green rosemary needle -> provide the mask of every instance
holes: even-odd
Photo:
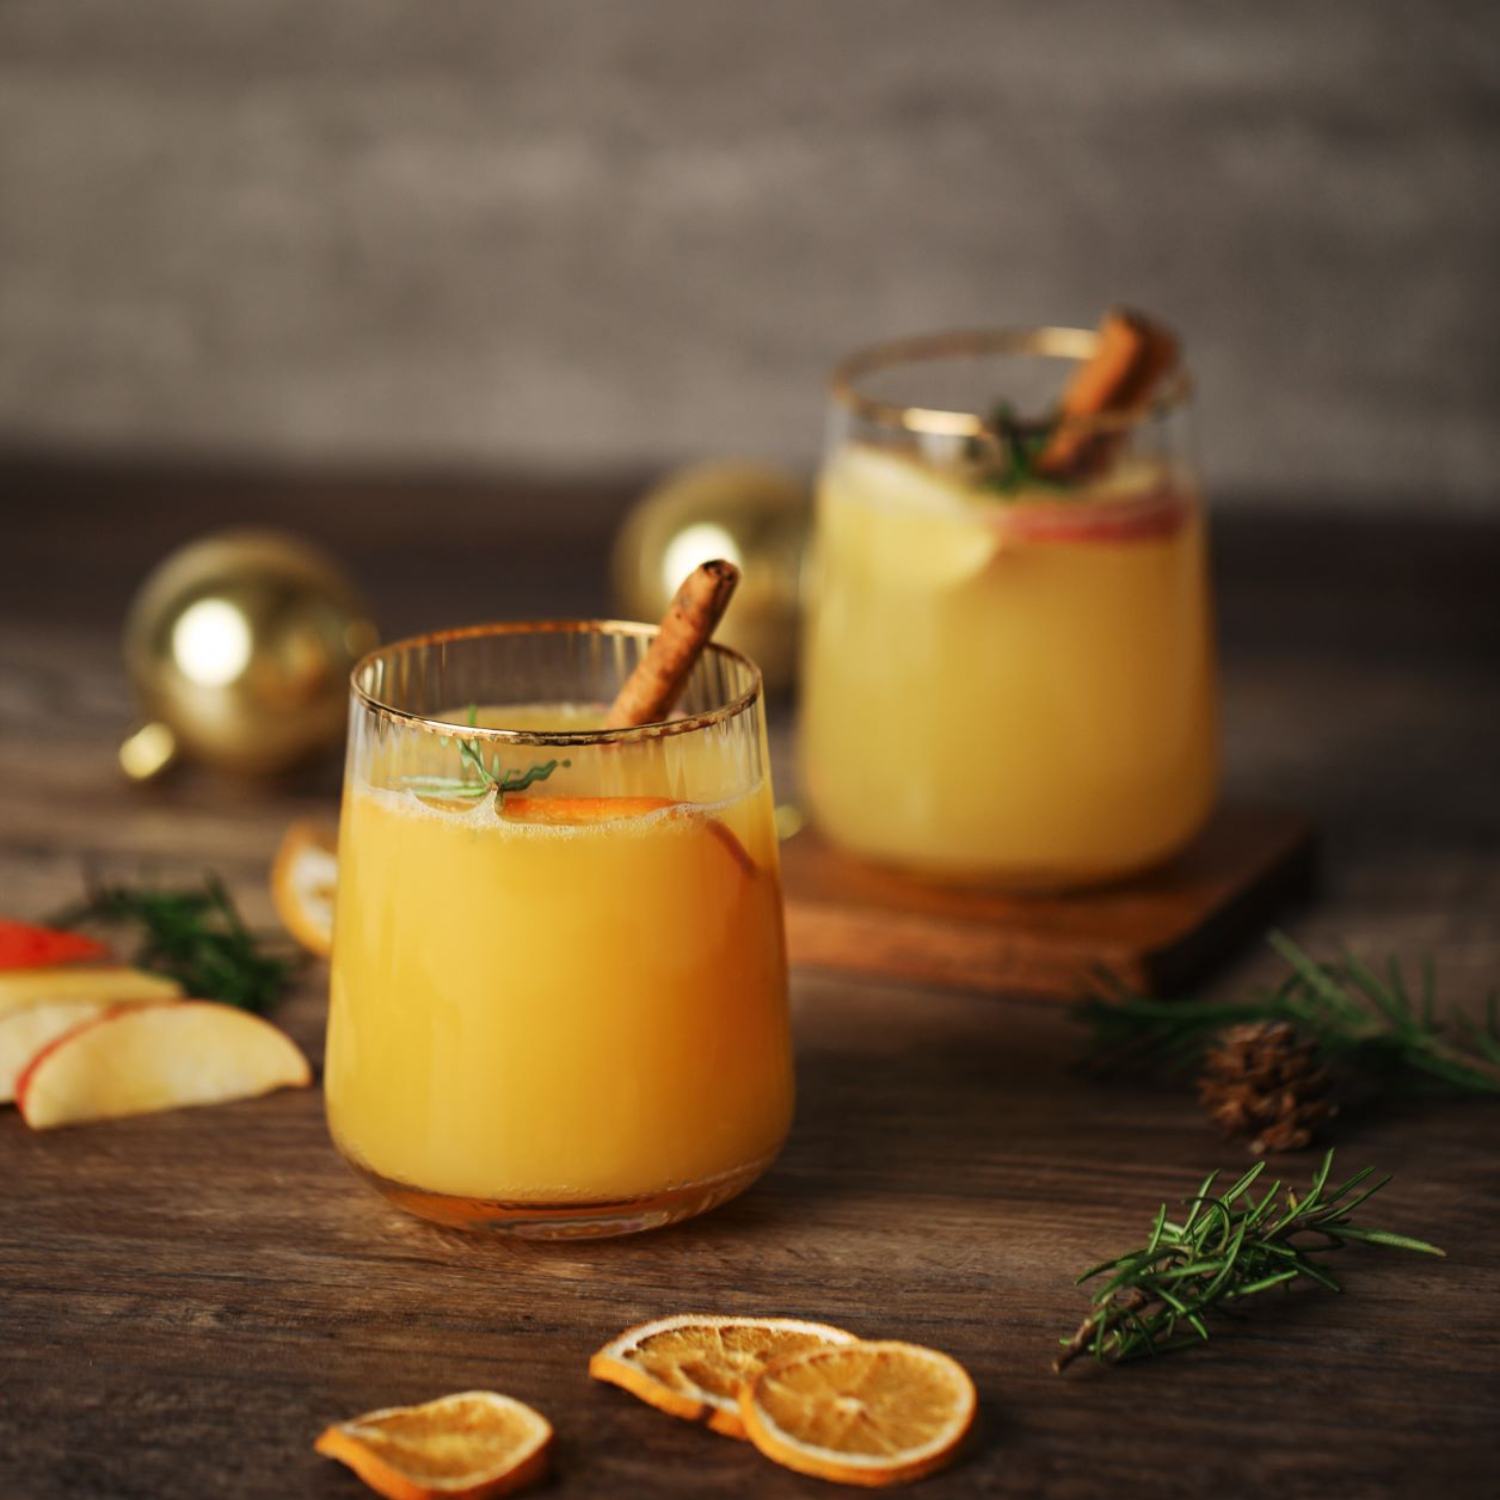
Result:
[[[1280,984],[1239,1002],[1217,1004],[1155,1000],[1120,989],[1079,1003],[1073,1013],[1093,1030],[1093,1070],[1106,1073],[1190,1066],[1226,1027],[1269,1021],[1289,1022],[1327,1054],[1340,1056],[1359,1069],[1424,1075],[1464,1094],[1500,1094],[1500,995],[1490,993],[1483,1022],[1457,1010],[1438,1013],[1433,965],[1424,960],[1419,985],[1411,985],[1396,958],[1388,959],[1383,976],[1351,955],[1331,963],[1318,963],[1283,934],[1273,931],[1266,939],[1291,970]]]
[[[998,449],[998,463],[992,455],[979,482],[982,488],[1000,495],[1013,497],[1024,491],[1046,490],[1065,494],[1068,487],[1037,471],[1036,463],[1050,442],[1056,423],[1026,423],[1018,418],[1009,404],[1001,403],[994,409],[988,425],[994,435],[994,440],[971,440],[970,453],[974,458],[985,458],[985,448]]]
[[[279,953],[267,952],[265,940],[247,927],[222,882],[210,874],[200,889],[167,889],[137,885],[102,885],[91,889],[86,899],[51,918],[58,927],[96,926],[126,930],[137,940],[131,960],[139,967],[177,980],[191,998],[215,999],[258,1014],[268,1011],[284,994],[301,960],[289,950]]]
[[[1166,1203],[1159,1209],[1146,1245],[1088,1269],[1076,1284],[1106,1277],[1093,1295],[1090,1313],[1070,1337],[1062,1339],[1054,1367],[1060,1373],[1078,1356],[1089,1353],[1100,1364],[1112,1364],[1184,1347],[1209,1339],[1208,1316],[1228,1312],[1234,1304],[1304,1278],[1336,1292],[1342,1288],[1318,1257],[1351,1241],[1441,1257],[1446,1253],[1425,1241],[1353,1223],[1351,1214],[1392,1180],[1388,1177],[1370,1182],[1373,1169],[1364,1168],[1337,1188],[1328,1187],[1335,1153],[1329,1151],[1301,1197],[1277,1180],[1258,1199],[1252,1190],[1266,1167],[1260,1162],[1223,1193],[1213,1193],[1218,1174],[1210,1174],[1194,1197],[1186,1201],[1187,1212],[1180,1222],[1169,1219]]]
[[[501,795],[524,790],[536,782],[546,780],[559,767],[570,767],[569,759],[556,759],[529,767],[524,772],[513,768],[502,771],[497,753],[486,764],[476,735],[468,739],[442,738],[442,745],[457,744],[463,774],[460,778],[416,776],[403,777],[403,784],[416,795],[447,799],[478,799],[495,792]],[[468,723],[471,728],[477,727],[477,705],[471,703],[468,708]]]

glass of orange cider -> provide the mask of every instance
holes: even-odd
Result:
[[[356,1171],[398,1204],[430,1220],[538,1237],[608,1235],[656,1227],[712,1208],[747,1187],[774,1159],[790,1126],[793,1089],[779,867],[759,672],[744,656],[711,644],[694,667],[674,718],[635,729],[603,730],[605,709],[656,633],[643,625],[568,622],[481,627],[406,641],[378,650],[356,667],[342,820],[326,1066],[327,1113],[335,1144]]]
[[[1157,394],[1136,409],[1057,418],[1058,394],[1095,354],[1101,334],[1049,328],[939,335],[864,350],[833,374],[829,441],[819,491],[804,648],[799,775],[812,815],[830,840],[860,856],[938,877],[1048,891],[1110,881],[1161,863],[1192,840],[1212,808],[1218,777],[1215,679],[1203,501],[1185,438],[1189,380],[1174,351]]]

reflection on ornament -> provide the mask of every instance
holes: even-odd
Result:
[[[720,559],[730,562],[743,570],[744,559],[735,537],[721,525],[710,522],[699,522],[688,525],[670,539],[664,550],[659,582],[670,598],[685,578],[704,562]]]
[[[659,620],[683,578],[704,561],[721,557],[736,564],[743,572],[740,585],[716,637],[755,659],[772,691],[789,686],[794,673],[802,563],[809,526],[810,498],[808,485],[797,475],[767,464],[733,460],[702,463],[673,473],[649,492],[628,515],[615,544],[613,570],[617,607],[628,619]]]
[[[293,537],[269,532],[227,532],[203,538],[168,556],[145,581],[132,604],[123,636],[127,668],[147,721],[120,746],[120,765],[131,778],[145,781],[165,769],[180,753],[230,770],[273,773],[337,743],[343,733],[349,671],[378,639],[363,600],[339,568],[320,551]]]
[[[188,607],[174,624],[172,632],[172,654],[180,671],[192,681],[206,687],[223,686],[239,677],[250,660],[252,648],[250,627],[245,617],[237,607],[221,599],[203,599]]]
[[[149,780],[167,768],[177,754],[177,739],[169,726],[159,721],[153,721],[144,725],[127,737],[120,747],[119,756],[121,767],[131,779],[141,781]]]

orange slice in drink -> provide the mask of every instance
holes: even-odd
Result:
[[[683,817],[699,819],[732,857],[745,874],[753,876],[758,872],[755,863],[735,833],[719,819],[703,815],[691,804],[653,796],[609,796],[535,797],[527,795],[511,795],[503,799],[500,816],[507,821],[554,826],[583,826],[640,817],[670,808],[681,808]]]
[[[282,841],[272,867],[271,891],[275,908],[284,925],[300,945],[317,956],[326,957],[331,953],[334,905],[337,877],[337,832],[331,825],[313,820],[299,820],[291,825]]]
[[[580,826],[642,816],[674,805],[670,799],[646,796],[595,796],[553,797],[513,795],[504,797],[500,815],[507,821],[558,826]]]
[[[327,1428],[314,1443],[317,1452],[346,1464],[373,1489],[393,1500],[475,1500],[512,1493],[545,1474],[552,1437],[551,1425],[539,1413],[518,1400],[489,1391],[472,1391],[442,1397],[420,1405],[379,1410]]]
[[[589,1373],[595,1379],[621,1387],[653,1407],[684,1420],[703,1422],[717,1432],[741,1439],[747,1436],[738,1403],[742,1388],[772,1361],[789,1354],[854,1342],[854,1335],[829,1325],[788,1318],[757,1318],[704,1315],[675,1315],[632,1327],[595,1353],[589,1361]]]
[[[798,1472],[841,1483],[877,1487],[903,1483],[923,1477],[950,1463],[972,1424],[976,1408],[976,1393],[966,1370],[946,1354],[902,1342],[857,1342],[791,1354],[766,1366],[740,1393],[741,1413],[749,1439],[767,1457]]]

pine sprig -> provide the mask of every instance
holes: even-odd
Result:
[[[286,991],[301,961],[291,950],[270,951],[268,943],[284,946],[256,934],[246,925],[222,881],[210,874],[200,889],[174,889],[118,884],[92,887],[86,899],[53,916],[52,925],[65,928],[98,927],[123,930],[136,941],[130,960],[138,967],[177,980],[190,997],[218,1000],[260,1015],[270,1010]]]
[[[1169,1219],[1167,1203],[1160,1206],[1146,1245],[1088,1269],[1075,1284],[1106,1278],[1094,1293],[1090,1313],[1071,1336],[1061,1340],[1054,1367],[1059,1372],[1086,1353],[1100,1364],[1112,1364],[1185,1347],[1209,1339],[1209,1316],[1224,1314],[1239,1302],[1305,1278],[1334,1292],[1342,1287],[1317,1257],[1353,1242],[1441,1257],[1445,1252],[1422,1240],[1353,1223],[1352,1213],[1392,1181],[1389,1176],[1371,1182],[1373,1168],[1364,1168],[1338,1187],[1328,1187],[1335,1153],[1329,1151],[1301,1197],[1277,1180],[1259,1197],[1252,1191],[1266,1167],[1259,1162],[1226,1191],[1214,1194],[1218,1174],[1212,1172],[1192,1199],[1181,1222]]]
[[[1383,977],[1352,955],[1331,963],[1317,963],[1282,933],[1272,931],[1267,940],[1291,970],[1280,984],[1241,1002],[1213,1004],[1159,1001],[1118,988],[1080,1003],[1074,1012],[1093,1032],[1092,1068],[1102,1073],[1190,1067],[1226,1028],[1269,1021],[1289,1022],[1328,1055],[1343,1057],[1353,1066],[1371,1071],[1421,1074],[1464,1094],[1500,1095],[1500,995],[1490,993],[1483,1022],[1457,1010],[1439,1013],[1432,962],[1423,961],[1419,983],[1411,984],[1396,958],[1388,959]]]

